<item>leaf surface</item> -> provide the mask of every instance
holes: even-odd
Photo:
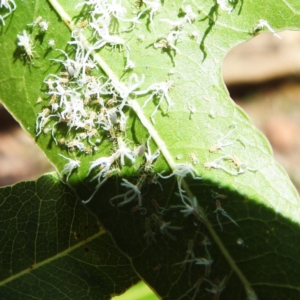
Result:
[[[73,192],[60,181],[54,173],[43,176],[36,181],[23,182],[0,189],[1,221],[1,268],[0,291],[1,299],[110,299],[112,295],[122,293],[139,280],[132,268],[128,259],[118,251],[108,234],[101,227],[96,217],[89,213],[75,197]]]
[[[116,96],[121,101],[135,78],[142,81],[126,97],[126,106],[121,109],[128,118],[126,134],[118,132],[133,147],[145,143],[150,135],[152,155],[158,148],[161,154],[153,166],[154,173],[159,173],[164,176],[176,171],[180,165],[192,166],[202,179],[184,178],[181,185],[175,180],[159,180],[164,189],[152,184],[143,184],[141,191],[143,207],[148,211],[131,212],[137,207],[135,202],[117,208],[110,205],[112,198],[127,192],[120,184],[105,184],[89,204],[96,211],[104,225],[113,235],[118,246],[131,257],[139,276],[149,282],[164,299],[174,299],[178,294],[192,298],[200,295],[205,299],[219,293],[231,300],[236,289],[241,299],[252,299],[270,297],[281,299],[284,291],[289,290],[291,299],[299,291],[296,284],[289,276],[282,284],[281,262],[280,257],[286,252],[289,258],[296,257],[286,241],[280,251],[274,251],[274,246],[289,230],[296,233],[299,220],[299,198],[285,171],[274,161],[271,148],[267,140],[250,122],[247,116],[230,98],[221,77],[221,66],[222,60],[230,48],[248,39],[261,29],[279,30],[288,28],[299,29],[299,5],[294,1],[267,1],[263,3],[238,1],[215,1],[161,2],[156,12],[147,1],[139,8],[126,1],[121,2],[127,10],[126,19],[140,14],[139,24],[120,20],[111,25],[110,33],[125,40],[123,44],[107,43],[94,57],[100,68],[95,74],[109,79],[114,91],[108,97]],[[57,46],[64,50],[69,37],[68,30],[62,22],[57,22],[57,13],[72,30],[76,26],[72,24],[89,18],[90,7],[86,6],[75,7],[75,1],[49,1],[53,9],[38,2],[16,10],[6,31],[2,33],[1,42],[6,50],[0,62],[4,70],[0,79],[0,89],[3,102],[31,135],[36,136],[35,120],[41,109],[41,105],[35,105],[36,100],[46,88],[42,83],[48,73],[57,73],[61,67],[44,59],[58,53],[46,48],[46,39],[55,35]],[[68,152],[66,148],[56,145],[51,134],[40,134],[37,138],[37,143],[61,172],[66,162],[57,153],[75,157],[81,161],[81,166],[70,178],[70,182],[82,199],[88,199],[93,192],[90,182],[97,173],[90,173],[90,163],[100,157],[107,157],[118,147],[99,129],[102,140],[98,150],[89,155]],[[50,21],[49,30],[40,44],[35,47],[39,57],[27,63],[20,54],[20,49],[12,42],[28,23],[32,22],[31,16],[23,12],[30,8]],[[181,186],[190,200],[197,197],[204,219],[200,222],[182,217],[182,202],[176,194]],[[127,159],[121,171],[135,186],[144,175],[139,170],[143,163],[143,159],[137,159],[133,167]],[[194,252],[197,257],[213,260],[210,273],[204,263],[189,262],[187,268],[181,266],[191,243],[201,249]],[[65,135],[69,141],[75,137],[76,132],[58,125],[54,133],[57,139]],[[270,252],[270,260],[277,258],[278,272],[260,272],[262,264],[267,271],[271,266],[266,258]],[[158,83],[169,84],[168,88],[155,94],[150,87]],[[90,29],[86,27],[86,49],[94,42]],[[167,223],[174,224],[176,234],[162,230]],[[211,241],[213,249],[209,250],[202,245],[205,236]],[[125,70],[129,59],[135,62],[134,70]],[[160,215],[158,206],[153,205],[153,199],[159,202],[159,207],[169,210]],[[214,193],[224,193],[228,202],[220,200]],[[13,21],[18,15],[23,16],[22,23]],[[153,230],[155,238],[149,241],[147,237]],[[260,26],[262,20],[267,21],[270,26]],[[232,229],[223,228],[227,222]],[[23,99],[16,104],[12,99]],[[44,107],[49,106],[45,97]],[[189,16],[190,8],[194,17]],[[186,276],[194,278],[187,281]],[[63,59],[59,53],[57,59]]]

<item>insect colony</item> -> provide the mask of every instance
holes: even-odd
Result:
[[[120,173],[120,169],[128,165],[134,165],[139,158],[143,158],[143,162],[139,167],[139,177],[134,184],[123,177],[121,185],[126,191],[110,199],[111,205],[121,207],[133,202],[138,202],[131,210],[145,216],[145,229],[144,238],[147,245],[156,242],[157,230],[171,240],[176,240],[176,232],[183,228],[165,220],[166,211],[175,209],[186,218],[193,216],[195,222],[204,223],[208,222],[206,214],[196,198],[187,193],[183,183],[185,177],[189,176],[195,180],[202,179],[195,168],[199,161],[195,153],[189,153],[190,163],[175,163],[171,175],[154,174],[153,165],[161,154],[159,143],[155,151],[151,150],[150,142],[153,137],[149,136],[143,145],[131,145],[126,138],[128,108],[132,107],[132,100],[140,96],[147,97],[141,109],[145,108],[150,102],[157,103],[150,117],[153,126],[155,126],[155,116],[164,101],[169,109],[173,104],[169,93],[174,83],[169,79],[154,83],[143,89],[145,75],[138,76],[134,71],[136,64],[130,56],[130,44],[120,34],[110,31],[116,21],[128,25],[123,32],[129,32],[142,23],[143,16],[147,16],[150,26],[154,26],[154,21],[162,6],[161,1],[157,0],[150,1],[144,0],[136,4],[136,15],[128,17],[127,9],[122,6],[122,1],[103,1],[87,0],[78,4],[77,8],[88,8],[89,12],[88,17],[81,20],[72,31],[70,44],[75,48],[74,57],[70,57],[64,50],[58,49],[62,58],[51,59],[63,66],[63,71],[58,74],[49,74],[44,80],[50,100],[48,105],[36,116],[36,135],[50,134],[54,143],[62,149],[67,150],[68,156],[58,154],[66,162],[61,172],[67,183],[73,173],[81,166],[80,155],[76,158],[76,153],[87,155],[96,155],[104,140],[112,142],[111,152],[106,156],[102,156],[90,162],[90,166],[86,176],[97,182],[94,193],[82,203],[89,203],[101,187],[110,177]],[[185,259],[175,264],[179,266],[199,266],[204,268],[204,277],[196,280],[189,291],[194,300],[203,281],[209,286],[205,290],[217,297],[226,287],[227,275],[217,283],[210,280],[210,273],[213,260],[209,251],[210,240],[204,235],[199,239],[203,246],[202,257],[197,257],[194,251],[196,239],[189,239]],[[182,203],[168,208],[161,207],[154,198],[151,204],[155,213],[149,215],[143,204],[143,187],[154,183],[160,185],[159,178],[165,179],[173,176],[177,179],[178,196]],[[93,75],[93,71],[98,69],[98,62],[93,53],[104,48],[124,52],[126,59],[124,70],[132,72],[127,82],[121,82],[111,75],[97,77]],[[176,45],[185,24],[192,24],[198,16],[191,6],[183,2],[181,10],[182,17],[176,20],[168,19],[159,19],[173,27],[168,35],[153,41],[153,48],[163,51],[170,51],[180,55],[180,50]],[[206,162],[202,165],[207,169],[218,169],[236,177],[248,171],[255,171],[233,155],[224,155],[211,162]],[[216,220],[221,230],[224,230],[219,216],[227,218],[228,222],[238,226],[237,222],[222,208],[222,201],[226,196],[213,191],[211,196],[216,202]],[[35,55],[30,34],[25,30],[17,35],[19,47],[23,48],[29,63],[34,60]],[[235,125],[207,150],[214,153],[234,144],[238,139],[229,139],[235,129]],[[45,33],[51,25],[40,16],[27,26]],[[0,17],[0,21],[5,24],[4,19],[17,8],[14,1],[1,1],[1,6],[9,11]],[[231,1],[218,0],[217,4],[229,14],[232,10]],[[254,29],[259,30],[265,27],[272,29],[266,21],[261,20]],[[189,37],[197,43],[199,32],[195,29]],[[138,35],[136,41],[142,44],[145,39],[143,35]],[[255,293],[249,288],[249,299],[256,299]],[[196,108],[188,104],[191,115],[196,113]],[[55,47],[55,42],[52,38],[48,43],[49,47]],[[86,33],[88,32],[92,38],[87,42]],[[172,69],[168,75],[174,74],[176,70]],[[181,160],[181,154],[177,154],[176,159]],[[40,97],[36,103],[44,103]],[[230,168],[225,167],[230,164]]]

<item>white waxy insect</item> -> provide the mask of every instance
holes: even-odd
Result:
[[[189,157],[191,160],[193,165],[195,165],[199,164],[199,160],[195,153],[191,153],[190,152]]]
[[[176,30],[176,31],[174,30],[170,32],[166,38],[165,37],[159,38],[156,41],[153,45],[154,48],[156,49],[160,49],[163,51],[169,51],[173,49],[176,52],[180,54],[181,53],[179,49],[175,46],[175,44],[179,36],[180,32],[181,31]]]
[[[139,146],[134,149],[134,153],[135,152],[137,156],[143,156],[146,150],[147,149],[145,145],[143,145],[143,144]]]
[[[91,137],[92,138],[96,136],[98,136],[98,134],[99,134],[97,129],[94,128],[86,132],[86,137],[87,135],[89,144],[95,146],[95,144],[91,141]]]
[[[147,94],[151,92],[151,94],[147,100],[145,102],[142,108],[144,109],[151,100],[155,97],[159,98],[158,104],[156,106],[151,116],[152,123],[155,124],[154,117],[158,110],[158,109],[162,103],[163,99],[167,99],[166,100],[168,106],[168,110],[173,104],[172,101],[169,95],[169,90],[170,90],[173,83],[173,81],[169,80],[165,82],[155,83],[150,86],[145,90],[135,92],[135,95],[143,95]]]
[[[38,114],[36,121],[36,129],[37,133],[36,136],[37,136],[41,133],[42,129],[47,123],[50,120],[48,119],[52,116],[48,116],[50,115],[50,109],[48,108],[44,108],[42,112]],[[39,121],[40,119],[40,123]]]
[[[98,135],[98,131],[94,128],[95,129],[92,129],[86,133],[88,137],[93,137]]]
[[[0,20],[4,26],[5,24],[5,23],[4,19],[8,16],[16,9],[16,5],[14,1],[15,0],[1,0],[0,3],[0,9],[4,8],[3,7],[7,9],[9,11],[3,15],[0,15]]]
[[[65,145],[69,148],[67,149],[74,150],[75,147],[79,149],[80,151],[84,151],[85,145],[83,143],[76,139],[70,141]]]
[[[60,72],[60,75],[63,76],[69,77],[69,73],[67,72]]]
[[[247,171],[255,172],[259,170],[257,169],[256,169],[248,167],[246,163],[240,161],[238,157],[229,155],[225,156],[222,156],[218,158],[213,161],[204,163],[204,168],[209,169],[220,169],[233,176],[237,176],[243,174]],[[229,163],[231,163],[231,168],[228,168],[222,164],[223,161]]]
[[[176,175],[177,179],[177,182],[179,193],[182,199],[183,199],[184,195],[182,194],[185,192],[182,188],[182,180],[188,175],[193,176],[191,177],[195,180],[200,180],[203,178],[199,177],[198,171],[190,164],[184,163],[180,163],[182,164],[176,164],[173,171],[170,175],[164,176],[160,174],[158,174],[160,177],[166,179]]]
[[[89,21],[88,20],[84,20],[79,23],[77,25],[78,28],[82,28],[88,25],[89,23]]]
[[[78,160],[74,160],[70,158],[63,156],[65,155],[60,154],[58,155],[62,157],[67,160],[68,160],[68,162],[64,167],[61,173],[64,175],[66,175],[66,181],[68,181],[70,176],[74,169],[78,168],[80,165],[80,161]]]
[[[190,5],[186,5],[186,6],[182,8],[182,10],[185,14],[184,18],[182,19],[186,20],[184,21],[190,23],[194,22],[196,17],[197,17],[197,14],[193,12],[192,6]]]
[[[126,63],[125,70],[131,70],[135,68],[136,64],[135,62],[130,59],[129,54],[129,50],[127,54]]]
[[[240,160],[237,156],[229,156],[231,157],[227,157],[226,159],[232,162],[234,166],[237,170],[237,174],[236,175],[242,174],[248,171],[256,172],[259,169],[256,169],[248,167],[246,163],[241,161]]]
[[[48,30],[49,26],[49,22],[48,22],[44,20],[40,22],[39,21],[38,26],[39,26],[41,31],[44,32],[46,32]]]
[[[152,217],[153,221],[158,225],[161,233],[165,235],[166,235],[173,240],[176,240],[176,237],[172,234],[171,234],[170,230],[181,230],[182,228],[183,227],[175,226],[171,225],[171,222],[166,222],[161,219],[159,215],[153,214]]]
[[[239,225],[227,214],[227,212],[222,208],[221,204],[221,201],[217,199],[216,202],[216,210],[213,212],[216,213],[218,223],[221,229],[221,231],[223,231],[223,227],[219,219],[219,213],[226,217],[227,218],[234,224],[237,226]]]
[[[108,111],[108,113],[109,119],[111,124],[114,125],[117,123],[117,114],[115,109],[110,110],[112,111]]]
[[[147,172],[151,171],[153,166],[153,162],[157,159],[160,154],[159,148],[152,154],[150,146],[150,142],[151,136],[147,139],[147,152],[145,152],[145,154],[146,160],[144,168],[146,172]]]
[[[35,21],[32,21],[34,22],[26,25],[28,26],[33,26],[33,27],[40,23],[43,19],[42,16],[38,16]]]
[[[125,157],[129,159],[133,165],[134,162],[135,164],[136,153],[132,151],[132,150],[128,148],[122,138],[123,137],[118,137],[117,140],[118,144],[118,148],[116,152],[113,154],[115,158],[115,159],[120,158],[121,167],[125,165]]]
[[[110,199],[110,201],[111,205],[115,206],[113,203],[113,201],[120,198],[124,198],[124,200],[122,202],[118,203],[118,206],[122,206],[136,199],[137,197],[138,203],[138,204],[141,208],[142,204],[142,199],[141,190],[144,182],[144,178],[142,176],[138,181],[136,185],[123,178],[122,181],[124,181],[120,184],[130,190],[127,191],[127,192],[116,196]]]
[[[112,155],[108,157],[101,157],[91,162],[91,167],[90,165],[89,171],[87,175],[88,176],[93,169],[97,167],[99,168],[99,171],[97,175],[93,177],[91,181],[95,180],[96,178],[98,181],[98,183],[89,199],[81,201],[85,204],[89,202],[93,199],[94,196],[100,188],[107,180],[109,178],[117,172],[119,172],[119,169],[110,169],[115,160],[116,159],[114,155]]]
[[[29,59],[32,59],[33,57],[32,42],[30,36],[28,36],[26,30],[23,30],[23,35],[17,35],[18,41],[18,46],[24,47],[24,49]]]
[[[204,164],[204,168],[209,170],[212,169],[221,169],[222,167],[220,166],[218,161],[214,161],[210,162],[205,162]]]
[[[48,86],[49,90],[54,90],[55,89],[54,85],[55,81],[50,78],[46,79],[48,80],[44,80],[44,84],[45,82]],[[53,96],[57,96],[55,95],[53,94]]]
[[[244,239],[238,238],[237,241],[236,241],[239,246],[245,246],[245,244],[243,240]]]
[[[54,39],[50,39],[48,42],[48,46],[50,47],[54,47],[55,45],[55,40]]]
[[[234,8],[233,6],[231,7],[226,6],[232,1],[228,0],[217,0],[217,3],[222,10],[227,11],[230,13]]]
[[[188,196],[177,194],[182,197],[181,198],[183,205],[184,206],[179,206],[180,208],[183,207],[183,209],[179,211],[184,214],[184,217],[191,216],[189,215],[194,215],[199,221],[203,221],[206,220],[206,216],[204,212],[202,207],[200,206],[199,205],[196,197],[193,197],[193,199],[189,199],[191,198],[187,197]]]
[[[36,101],[37,105],[38,104],[43,102],[43,99],[40,97],[38,97],[38,99]]]
[[[224,140],[228,139],[229,136],[235,131],[236,127],[237,126],[233,125],[233,129],[229,131],[226,135],[219,139],[216,144],[212,145],[209,149],[209,152],[213,153],[219,150],[223,150],[223,148],[231,145],[235,143],[236,139],[235,139],[231,142],[229,142],[225,143]]]
[[[194,13],[191,5],[187,5],[181,9],[184,14],[184,17],[179,20],[174,21],[172,20],[166,19],[162,19],[160,20],[168,23],[174,27],[181,27],[186,23],[190,23],[190,24],[194,22],[196,17],[197,17],[197,14]]]
[[[215,299],[219,299],[219,297],[223,290],[225,289],[226,285],[225,285],[228,278],[228,276],[225,276],[222,281],[220,281],[216,283],[214,283],[208,279],[205,278],[203,279],[211,285],[211,288],[206,288],[207,291],[215,295],[216,296],[218,296],[218,298],[214,297]]]
[[[127,60],[126,67],[125,65],[125,70],[130,70],[134,69],[136,65],[134,61],[130,60]]]
[[[282,37],[275,32],[273,28],[269,25],[268,21],[263,19],[260,19],[258,24],[254,27],[254,31],[261,30],[265,27],[271,32],[275,35],[274,36],[280,39],[282,39]]]
[[[175,265],[184,265],[188,263],[190,264],[190,268],[191,267],[191,263],[195,263],[195,265],[200,265],[205,266],[205,275],[208,276],[209,276],[210,272],[210,269],[213,262],[210,255],[208,251],[207,252],[207,257],[195,257],[194,250],[193,251],[194,244],[193,240],[189,240],[188,246],[188,250],[185,252],[187,253],[185,258],[183,262],[178,263]]]
[[[58,80],[58,82],[64,84],[68,84],[69,83],[69,79],[65,77],[59,77]]]
[[[80,132],[82,133],[78,133],[77,136],[81,139],[86,139],[87,138],[87,134],[84,132]]]
[[[143,0],[143,3],[147,5],[147,8],[139,14],[142,15],[144,12],[149,11],[149,15],[150,23],[153,24],[153,20],[154,14],[158,12],[161,7],[161,5],[160,0],[152,0],[154,1]]]
[[[118,101],[116,97],[113,97],[107,101],[107,106],[111,107],[115,105]],[[102,107],[104,105],[103,98],[101,102],[103,102]]]
[[[47,134],[49,132],[53,129],[49,128],[45,128],[44,130],[43,128],[43,133]]]
[[[188,247],[186,253],[185,259],[181,262],[174,264],[177,265],[182,265],[182,267],[185,267],[185,264],[189,263],[189,272],[190,274],[192,264],[190,263],[193,262],[195,258],[194,249],[194,242],[192,239],[188,241]],[[189,280],[190,282],[190,277]]]

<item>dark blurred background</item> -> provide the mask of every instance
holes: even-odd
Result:
[[[233,100],[247,112],[254,124],[266,135],[273,147],[276,160],[286,169],[297,188],[300,192],[300,74],[300,32],[292,31],[285,31],[280,33],[282,41],[270,33],[264,33],[243,44],[236,47],[229,52],[223,64],[223,73],[224,79]],[[54,170],[43,153],[34,143],[7,112],[4,107],[0,105],[0,186],[9,185],[21,180],[34,179],[47,172]]]

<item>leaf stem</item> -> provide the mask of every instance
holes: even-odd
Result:
[[[63,8],[57,1],[58,0],[48,0],[54,9],[58,14],[67,26],[72,30],[75,28],[75,25],[71,18],[66,12]]]

